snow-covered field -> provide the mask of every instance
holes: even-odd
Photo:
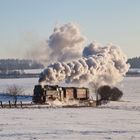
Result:
[[[16,79],[0,79],[0,93],[6,93],[6,89],[11,86],[16,85],[19,87],[21,87],[24,91],[24,93],[22,94],[28,95],[32,95],[33,93],[33,89],[35,84],[38,84],[38,78],[18,78]]]
[[[27,69],[23,71],[28,74],[31,73],[38,73],[38,74],[42,72],[44,70],[42,69]]]
[[[39,109],[0,109],[0,140],[53,140],[51,139],[58,140],[106,140],[110,139],[117,140],[140,140],[140,101],[139,103],[140,97],[140,87],[139,85],[140,81],[140,77],[126,77],[123,82],[118,85],[124,92],[123,101],[117,102],[112,102],[106,105],[96,108],[61,108]],[[32,78],[30,79],[0,79],[0,92],[3,92],[7,86],[14,84],[19,84],[17,85],[22,86],[26,89],[24,94],[28,94],[32,95],[32,91],[34,86],[37,82],[37,78]]]

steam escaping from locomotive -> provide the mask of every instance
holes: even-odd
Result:
[[[39,62],[45,64],[43,65],[47,66],[51,63],[58,62],[56,61],[64,62],[69,61],[82,57],[82,55],[83,47],[85,43],[86,37],[82,35],[78,25],[73,23],[68,23],[61,26],[56,25],[51,35],[49,36],[47,40],[37,40],[37,38],[32,37],[31,40],[28,36],[27,38],[30,42],[30,45],[34,47],[30,51],[29,49],[26,55],[31,59],[39,61]]]
[[[129,64],[126,63],[127,59],[125,55],[121,50],[120,48],[112,44],[109,44],[105,46],[103,46],[95,42],[93,42],[86,46],[85,48],[81,49],[83,44],[85,40],[85,37],[81,35],[80,31],[77,26],[71,23],[70,24],[66,24],[61,27],[57,28],[54,29],[54,32],[50,37],[48,41],[49,46],[51,49],[51,53],[52,59],[50,56],[50,60],[58,60],[58,62],[50,64],[45,70],[41,73],[39,81],[40,83],[45,82],[48,84],[55,84],[62,83],[73,84],[77,86],[87,86],[87,87],[91,86],[97,89],[99,87],[102,85],[110,84],[108,85],[114,85],[122,80],[124,75],[125,75],[129,68]]]
[[[48,40],[48,46],[50,51],[50,55],[51,61],[55,61],[54,62],[58,61],[63,62],[68,61],[82,57],[83,46],[85,42],[85,38],[81,33],[79,28],[78,25],[77,25],[73,23],[67,23],[69,24],[65,24],[59,27],[55,27],[53,32],[50,36]]]
[[[121,49],[113,45],[109,45],[104,47],[102,47],[95,43],[92,43],[83,49],[83,57],[72,61],[67,63],[63,62],[57,62],[53,64],[51,64],[41,73],[39,82],[40,81],[47,81],[45,82],[54,84],[62,82],[71,83],[82,85],[86,85],[88,84],[97,86],[98,85],[100,86],[106,84],[113,85],[122,80],[123,77],[128,70],[129,66],[126,62],[127,60]]]

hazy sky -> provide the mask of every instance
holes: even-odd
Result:
[[[119,45],[128,57],[140,56],[140,0],[0,0],[0,58],[22,58],[31,47],[37,46],[39,41],[43,41],[47,39],[53,30],[54,26],[64,24],[70,22],[74,22],[80,25],[81,33],[87,37],[87,43],[93,40],[105,45],[111,42],[114,44]]]

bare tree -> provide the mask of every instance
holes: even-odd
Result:
[[[17,102],[17,96],[22,94],[24,91],[25,90],[21,87],[16,85],[12,85],[12,86],[7,87],[7,93],[13,97],[13,101],[16,102]]]

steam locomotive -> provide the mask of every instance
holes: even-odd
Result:
[[[45,103],[49,101],[52,101],[58,99],[60,101],[70,100],[74,100],[87,101],[89,98],[89,89],[84,87],[81,88],[77,87],[61,87],[57,85],[44,85],[46,86],[39,85],[35,85],[33,93],[33,96],[32,101],[35,103]]]

